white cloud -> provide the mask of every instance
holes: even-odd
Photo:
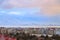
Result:
[[[26,8],[22,9],[13,9],[15,10],[11,9],[6,10],[2,9],[0,10],[0,14],[5,14],[14,15],[18,15],[22,16],[27,15],[36,15],[34,14],[39,13],[39,9],[37,8]]]
[[[19,11],[14,12],[16,11],[11,11],[6,14],[12,15],[16,15],[23,16],[27,14],[27,12],[21,11],[23,12]]]
[[[40,12],[38,8],[33,8],[35,9],[30,8],[32,9],[23,9],[21,10],[22,9],[18,10],[17,8],[15,12],[14,10],[12,11],[7,12],[7,14],[19,15],[23,16],[26,15],[35,15],[35,14]]]
[[[17,12],[8,12],[8,14],[20,15],[23,13]]]

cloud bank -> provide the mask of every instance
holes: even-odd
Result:
[[[6,8],[6,9],[11,9],[11,8],[34,8],[35,7],[35,8],[39,8],[43,14],[43,15],[46,15],[46,16],[53,16],[53,15],[57,15],[58,14],[59,15],[60,14],[60,4],[58,0],[3,0],[3,2],[1,3],[1,7]],[[41,8],[41,9],[40,8]]]

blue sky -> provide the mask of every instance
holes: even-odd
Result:
[[[32,9],[28,8],[19,8],[21,9],[17,8],[12,8],[14,9],[0,9],[0,25],[5,25],[5,26],[9,25],[12,26],[16,26],[27,25],[31,26],[29,25],[36,25],[34,24],[39,25],[47,25],[51,24],[56,25],[60,25],[60,16],[58,15],[50,17],[42,15],[43,14],[39,15],[35,14],[39,12],[39,9],[37,8],[30,8]]]
[[[17,7],[12,7],[12,5],[8,5],[10,4],[6,3],[10,1],[8,0],[9,1],[5,0],[0,0],[0,26],[9,26],[7,25],[12,26],[19,26],[23,25],[21,26],[26,25],[26,26],[29,25],[27,26],[38,25],[36,26],[41,25],[39,26],[46,25],[50,25],[51,27],[51,23],[53,25],[60,25],[60,15],[58,14],[54,16],[48,16],[50,15],[46,16],[41,12],[40,8],[36,7],[32,8],[17,8],[19,7],[15,8]],[[9,6],[13,8],[9,9],[6,9],[8,7],[9,8]],[[4,8],[5,6],[6,8]],[[12,3],[12,0],[11,1]],[[16,1],[17,0],[15,0],[15,1]],[[14,3],[13,4],[14,6]]]

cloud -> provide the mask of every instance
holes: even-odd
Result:
[[[1,7],[0,12],[0,14],[4,15],[4,14],[8,15],[6,14],[10,15],[14,15],[25,16],[29,16],[27,15],[31,16],[30,15],[33,16],[38,15],[35,13],[39,13],[40,12],[39,8],[19,8],[7,9],[2,9]]]
[[[11,11],[13,12],[8,12],[8,14],[15,15],[22,15],[22,13],[21,12],[17,12]]]
[[[58,14],[59,16],[60,12],[60,5],[57,0],[6,0],[1,4],[3,4],[3,8],[8,8],[8,9],[16,7],[17,8],[35,8],[33,7],[37,8],[41,8],[41,12],[44,14],[42,15],[51,16]],[[38,13],[38,15],[39,15],[39,14]]]

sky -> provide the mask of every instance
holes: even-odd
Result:
[[[36,26],[34,25],[39,26],[44,26],[42,25],[46,26],[49,25],[50,26],[55,25],[59,26],[60,24],[60,6],[59,1],[55,0],[0,0],[0,25],[3,26]]]

